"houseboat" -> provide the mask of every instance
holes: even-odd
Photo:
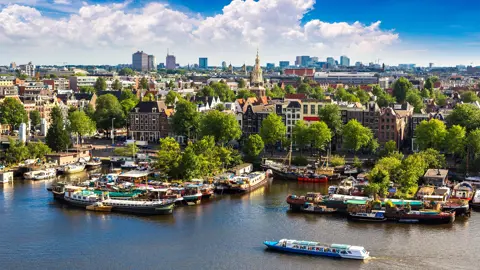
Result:
[[[137,169],[138,165],[135,161],[125,161],[124,163],[119,166],[124,170],[132,170]]]
[[[24,179],[29,180],[41,180],[50,179],[56,177],[56,170],[52,168],[48,168],[50,169],[32,171],[24,173]]]
[[[476,209],[474,210],[480,209],[480,191],[478,190],[477,190],[473,198],[470,203],[471,208]]]
[[[199,186],[202,194],[202,199],[208,199],[214,195],[215,186],[211,184],[205,183],[204,180],[200,179],[192,179],[192,183]]]
[[[150,200],[146,201],[132,200],[125,200],[107,199],[102,201],[103,205],[107,206],[111,206],[113,211],[132,214],[153,215],[159,215],[172,214],[174,207],[174,200]]]
[[[349,195],[351,194],[351,192],[356,184],[356,179],[353,177],[349,177],[343,180],[342,180],[338,186],[336,193],[338,194]]]
[[[86,206],[86,210],[101,212],[110,212],[112,208],[112,206],[107,206],[102,203],[103,202],[97,202],[91,205]]]
[[[328,177],[324,175],[320,175],[313,172],[307,172],[305,173],[299,174],[298,179],[298,181],[303,182],[324,183],[327,183],[328,181]]]
[[[270,249],[278,251],[286,252],[330,257],[350,259],[364,260],[369,258],[369,252],[366,251],[364,247],[358,246],[345,245],[337,244],[327,245],[316,242],[306,241],[302,241],[283,239],[278,241],[264,241],[264,244]]]
[[[158,193],[158,198],[166,200],[173,200],[175,204],[182,204],[184,199],[183,198],[182,193],[183,195],[185,189],[181,188],[171,187],[173,188],[168,188],[154,189],[149,191],[149,192],[154,193]]]
[[[266,172],[261,171],[253,172],[245,176],[235,177],[233,181],[231,181],[230,189],[226,193],[245,193],[250,192],[260,187],[268,182],[268,175],[271,174],[271,170],[267,170]]]
[[[68,204],[74,206],[85,208],[85,207],[93,204],[99,201],[101,201],[100,197],[92,191],[86,190],[79,190],[75,191],[71,190],[66,190],[64,196],[64,201]]]
[[[402,223],[412,223],[435,224],[446,224],[453,223],[455,219],[455,212],[443,212],[432,210],[411,210],[406,207],[398,207],[387,204],[386,206],[385,217],[390,220],[395,221]]]
[[[474,195],[475,190],[472,184],[469,182],[464,181],[454,186],[452,193],[450,197],[452,199],[460,199],[464,200],[471,201]]]
[[[279,163],[269,160],[264,160],[264,164],[261,166],[266,169],[271,170],[272,174],[273,177],[277,179],[289,180],[298,181],[299,174],[297,168],[292,166],[287,166],[283,164]]]
[[[292,211],[298,211],[310,213],[325,214],[329,214],[336,213],[338,209],[326,207],[323,203],[323,196],[319,193],[315,193],[311,192],[299,197],[295,195],[291,195],[287,196],[286,202],[288,203]]]
[[[203,195],[201,191],[200,192],[200,187],[197,185],[188,185],[185,187],[185,191],[183,195],[183,199],[188,205],[193,204],[199,204],[201,201],[202,195]]]
[[[385,216],[385,211],[383,210],[373,210],[369,212],[355,212],[349,213],[348,218],[350,220],[358,221],[373,222],[383,222],[387,220]]]
[[[86,169],[89,170],[97,168],[101,166],[102,164],[101,158],[95,157],[93,158],[87,162],[85,164]]]
[[[417,200],[422,200],[424,196],[428,196],[433,195],[435,191],[435,187],[433,186],[423,186],[419,188],[415,196]]]
[[[85,170],[85,164],[77,163],[75,164],[69,164],[59,168],[58,171],[59,174],[72,174],[81,172]]]
[[[231,181],[233,181],[234,175],[233,173],[226,173],[219,176],[214,179],[214,189],[215,193],[222,194],[223,194],[225,190],[229,190],[231,185]]]
[[[385,211],[381,209],[381,201],[363,200],[349,200],[345,203],[347,204],[348,218],[350,220],[360,221],[375,222],[382,222],[388,220],[385,216]]]

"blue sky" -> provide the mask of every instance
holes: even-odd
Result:
[[[83,2],[74,0],[30,0],[10,1],[0,0],[0,22],[2,22],[2,11],[11,15],[7,19],[11,19],[12,4],[35,8],[51,27],[46,30],[35,24],[45,32],[44,36],[51,44],[47,49],[60,54],[62,59],[69,57],[71,62],[85,61],[82,51],[89,50],[99,54],[92,60],[113,63],[128,62],[132,49],[143,49],[159,56],[160,63],[167,48],[175,49],[181,63],[194,62],[203,54],[218,63],[224,59],[238,65],[248,60],[257,47],[264,48],[264,61],[293,60],[295,55],[308,54],[322,58],[332,55],[337,58],[342,54],[347,54],[355,61],[369,62],[378,59],[388,63],[417,63],[423,65],[432,62],[442,65],[469,64],[480,65],[480,1],[464,0],[451,1],[441,0],[383,0],[343,1],[309,0],[261,0],[257,3],[226,0],[169,0],[159,1],[137,0],[128,1],[96,0]],[[20,38],[0,26],[0,46],[3,36],[18,49],[36,38],[35,33],[27,33]],[[138,31],[126,29],[117,22],[122,16],[131,20],[134,27],[146,27],[145,32],[136,36]],[[77,31],[86,31],[83,26],[91,23],[97,34],[84,33],[89,36],[89,41],[81,40],[75,35]],[[17,19],[3,25],[19,25],[33,23],[19,15]],[[38,61],[46,61],[46,57],[26,55]],[[382,22],[372,30],[367,27],[378,21]],[[62,34],[67,28],[73,32],[69,37]],[[97,4],[111,10],[99,12]],[[8,54],[15,54],[15,48],[8,48]],[[151,17],[159,16],[154,22],[147,21]],[[89,15],[96,14],[94,18],[85,18],[85,13]],[[63,44],[55,44],[60,35]],[[174,30],[178,25],[182,25],[181,31]],[[112,16],[119,11],[124,15]],[[79,57],[70,55],[73,50]],[[157,3],[166,4],[161,8]],[[77,20],[79,15],[83,23]],[[111,5],[124,4],[120,7]],[[79,13],[81,9],[88,12]]]

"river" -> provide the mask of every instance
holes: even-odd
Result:
[[[272,184],[242,196],[220,196],[202,205],[176,208],[173,215],[167,216],[141,217],[112,213],[98,213],[69,208],[54,201],[46,189],[53,181],[17,181],[0,186],[0,261],[3,269],[256,269],[476,269],[477,255],[476,251],[480,250],[480,213],[472,213],[471,219],[455,221],[452,225],[431,226],[410,224],[379,223],[373,224],[349,222],[343,218],[289,212],[285,199],[288,193],[300,194],[309,191],[319,191],[326,192],[327,186],[320,184],[305,184],[273,180]],[[263,240],[277,240],[282,238],[315,240],[326,243],[339,243],[365,246],[374,258],[365,262],[276,253],[264,249]]]

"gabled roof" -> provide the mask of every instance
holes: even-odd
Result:
[[[151,113],[153,108],[156,108],[158,113],[159,112],[167,109],[167,107],[163,101],[144,101],[146,102],[141,102],[137,104],[137,105],[133,110],[132,108],[132,112],[136,112],[136,111],[138,107],[138,112],[145,113]]]
[[[307,98],[307,95],[304,93],[298,93],[296,94],[287,94],[285,95],[285,99],[298,99],[302,100]]]

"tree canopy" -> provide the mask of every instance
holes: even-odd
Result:
[[[247,139],[244,145],[243,150],[248,160],[252,161],[256,159],[264,149],[264,143],[260,135],[256,134],[251,134]]]
[[[166,96],[165,103],[168,105],[172,105],[174,104],[176,100],[180,100],[181,98],[180,94],[178,92],[171,90],[171,92],[170,90]]]
[[[176,135],[182,135],[191,138],[191,136],[197,133],[198,131],[200,119],[200,114],[198,113],[196,105],[188,101],[184,100],[180,100],[176,105],[175,113],[172,117],[172,127]]]
[[[447,134],[447,130],[445,124],[441,121],[437,119],[432,119],[428,121],[424,120],[415,128],[415,133],[416,141],[420,149],[425,149],[432,148],[440,150],[443,145],[444,139]]]
[[[280,142],[285,140],[286,132],[286,127],[283,122],[282,117],[274,113],[270,113],[262,122],[260,130],[260,135],[262,138],[263,142],[270,145],[274,145],[275,143]]]
[[[30,110],[29,116],[31,123],[32,127],[37,127],[41,122],[41,116],[39,111],[37,110],[32,110],[31,112]]]
[[[319,116],[320,120],[326,123],[328,127],[334,134],[338,134],[341,132],[343,123],[341,117],[339,106],[335,104],[326,104],[326,105],[322,107],[319,111]]]
[[[365,127],[355,119],[351,119],[343,128],[343,141],[345,148],[350,149],[354,151],[357,151],[363,148],[368,146],[371,140],[373,140],[373,132],[369,128]]]
[[[76,134],[80,139],[84,136],[89,135],[93,135],[96,131],[96,123],[85,114],[85,112],[81,111],[75,111],[69,115],[69,131],[72,133]]]
[[[96,91],[97,92],[101,91],[105,91],[107,88],[107,84],[105,78],[102,77],[98,77],[94,85],[94,87]]]
[[[471,91],[466,91],[461,94],[461,100],[466,103],[471,103],[479,100],[479,98],[475,92]]]
[[[130,76],[135,75],[135,72],[130,68],[124,68],[119,71],[119,75],[124,76]]]
[[[332,133],[325,122],[321,121],[319,122],[315,122],[310,125],[309,130],[313,148],[323,150],[327,144],[331,141],[332,137]]]
[[[69,135],[66,129],[62,113],[58,106],[52,109],[50,119],[51,117],[51,124],[47,132],[47,135],[45,139],[47,144],[53,151],[57,152],[64,151],[71,144]]]
[[[101,95],[97,100],[96,103],[95,119],[97,123],[97,127],[101,128],[105,130],[110,130],[112,127],[112,119],[115,118],[113,122],[114,127],[117,128],[123,127],[125,124],[125,114],[121,105],[117,98],[111,94]]]
[[[232,140],[239,139],[241,135],[241,129],[234,115],[221,112],[217,110],[211,110],[202,115],[200,119],[200,134],[202,137],[207,136],[212,136],[215,140],[215,141],[223,144],[227,143]]]
[[[480,127],[480,110],[472,104],[458,104],[454,109],[447,117],[446,119],[449,126],[455,125],[459,125],[466,128],[468,132],[469,131],[473,130]]]
[[[114,90],[118,90],[116,91],[122,90],[123,87],[122,86],[121,82],[117,79],[115,79],[112,84],[111,87]]]
[[[0,123],[7,124],[11,126],[12,130],[18,128],[21,123],[27,123],[28,119],[28,115],[24,108],[23,104],[16,98],[6,97],[0,105]]]
[[[301,151],[307,146],[311,143],[311,135],[312,135],[309,129],[309,128],[303,120],[298,120],[292,130],[293,140],[294,141],[296,146],[300,148]]]
[[[396,98],[397,102],[402,103],[406,100],[408,90],[409,90],[413,87],[411,83],[407,78],[401,77],[394,83],[393,88],[393,96]]]

